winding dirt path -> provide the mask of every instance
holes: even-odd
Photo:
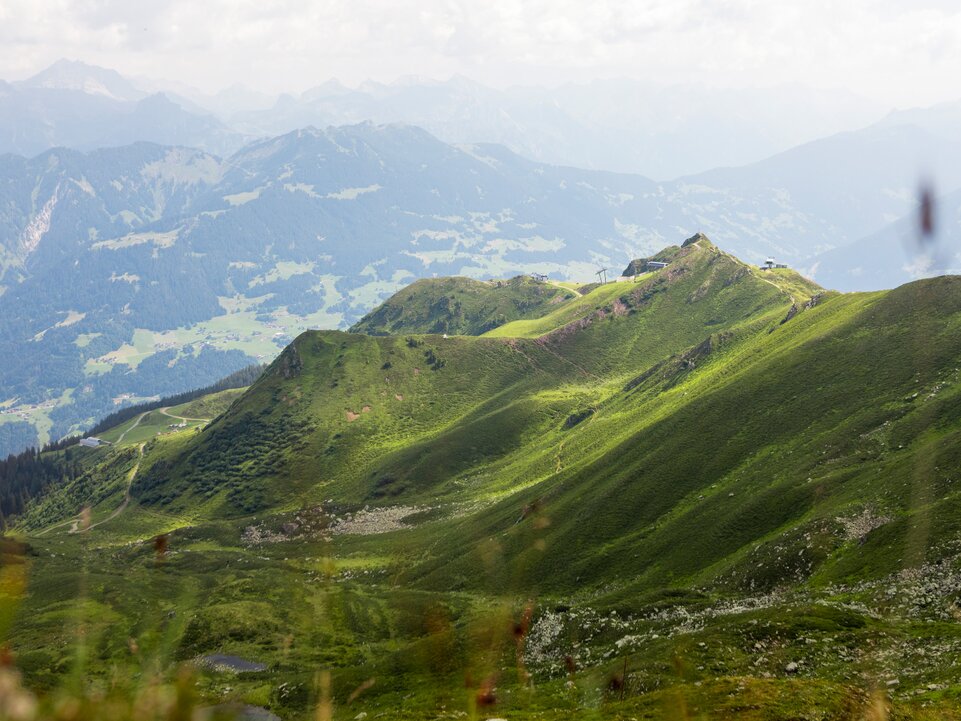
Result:
[[[590,371],[568,358],[555,351],[550,345],[550,340],[546,337],[551,334],[548,333],[535,339],[541,349],[554,356],[559,360],[568,364],[586,376],[599,381],[602,380],[600,376]]]
[[[209,423],[211,419],[195,418],[189,418],[175,415],[169,412],[169,407],[159,409],[159,412],[169,417],[186,422],[198,422]]]
[[[40,531],[35,534],[37,537],[42,536],[52,530],[72,523],[77,524],[79,523],[78,519],[72,517],[72,519],[52,525]],[[71,532],[75,532],[72,529]]]
[[[69,525],[68,533],[71,534],[87,532],[100,525],[116,518],[128,507],[131,499],[130,491],[134,479],[139,470],[144,454],[145,442],[138,445],[138,461],[128,473],[124,499],[120,506],[107,517],[83,529],[79,528],[82,519],[80,514],[65,521],[54,524],[36,533],[37,537],[42,536],[57,528]],[[127,434],[136,428],[151,411],[146,411],[138,416],[134,422],[122,433],[112,445],[119,446]],[[164,415],[174,419],[186,422],[196,422],[209,423],[211,419],[191,418],[182,417],[169,412],[169,407],[157,409]]]
[[[141,443],[138,447],[138,458],[136,463],[127,475],[127,483],[124,498],[120,506],[107,517],[82,529],[78,527],[82,521],[82,513],[65,521],[54,524],[36,533],[37,537],[45,535],[50,531],[63,526],[69,525],[68,534],[82,533],[90,530],[119,516],[127,507],[131,499],[130,492],[134,478],[139,470],[144,454],[145,443]]]
[[[145,443],[141,443],[138,448],[138,458],[136,464],[128,473],[124,499],[121,505],[106,518],[90,525],[79,532],[87,532],[100,525],[116,518],[126,509],[129,504],[131,498],[130,491],[133,481],[139,469],[144,453]],[[77,532],[74,527],[70,532],[72,533]]]
[[[114,443],[114,445],[119,445],[127,434],[139,425],[142,420],[150,413],[150,410],[139,415],[133,424],[122,433],[117,439]]]

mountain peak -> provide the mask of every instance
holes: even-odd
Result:
[[[686,247],[697,244],[702,244],[713,245],[707,236],[699,231],[683,242],[681,247]]]
[[[158,92],[145,97],[139,102],[139,106],[143,108],[161,109],[175,107],[181,107],[176,103],[165,93]]]
[[[45,74],[65,73],[76,72],[115,73],[113,70],[89,64],[79,60],[73,60],[66,58],[60,58],[45,69],[32,77],[38,77]]]
[[[344,85],[336,78],[332,78],[319,85],[311,88],[303,92],[299,98],[303,101],[311,101],[325,99],[347,95],[354,91]]]
[[[61,58],[47,68],[20,83],[23,87],[41,89],[80,91],[87,94],[101,96],[120,101],[135,101],[143,98],[147,94],[114,70],[88,64],[80,61]]]

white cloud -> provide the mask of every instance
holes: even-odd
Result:
[[[301,90],[334,76],[353,84],[370,77],[387,81],[404,74],[443,77],[459,72],[499,87],[516,83],[551,83],[622,75],[666,82],[692,82],[747,87],[792,82],[854,90],[900,106],[956,97],[955,79],[961,67],[961,5],[954,0],[798,0],[772,3],[761,0],[370,0],[7,0],[0,4],[0,76],[11,78],[25,77],[60,57],[70,57],[115,68],[128,75],[162,76],[215,89],[241,80],[270,91]]]

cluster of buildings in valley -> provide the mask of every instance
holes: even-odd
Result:
[[[34,415],[37,411],[45,411],[53,409],[56,405],[56,401],[51,400],[40,403],[19,405],[5,408],[0,408],[0,415],[8,415],[16,417],[23,420],[31,420]]]
[[[112,403],[115,405],[121,405],[125,403],[139,403],[156,401],[160,399],[160,395],[144,396],[139,396],[133,393],[123,393],[112,398]]]

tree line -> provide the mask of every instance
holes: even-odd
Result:
[[[206,395],[225,390],[247,387],[259,378],[267,364],[252,364],[232,373],[215,383],[198,389],[164,397],[156,401],[149,401],[125,407],[106,416],[89,431],[89,435],[95,435],[118,425],[143,413],[165,407],[177,406]]]
[[[73,480],[83,473],[78,454],[77,438],[70,438],[45,445],[42,449],[30,448],[21,453],[9,456],[4,460],[0,460],[0,532],[6,529],[6,519],[21,514],[30,499],[40,495],[53,485]]]

